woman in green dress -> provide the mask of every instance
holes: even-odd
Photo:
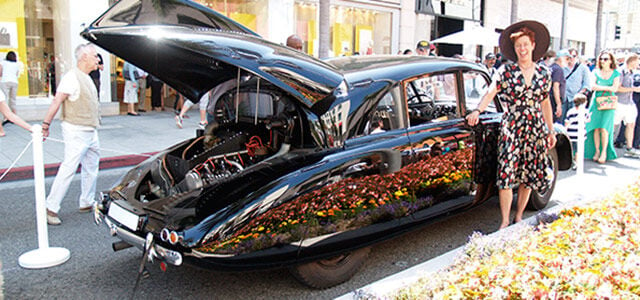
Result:
[[[613,134],[615,109],[605,110],[598,110],[596,100],[597,97],[610,95],[614,95],[620,84],[620,74],[616,69],[617,65],[613,55],[608,52],[601,52],[596,63],[596,68],[593,72],[595,76],[592,85],[592,90],[595,91],[595,95],[590,105],[591,121],[586,124],[587,138],[585,142],[585,157],[593,157],[593,160],[601,164],[605,163],[606,161],[616,159],[617,155],[613,146]]]

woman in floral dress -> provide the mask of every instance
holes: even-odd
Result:
[[[547,50],[549,43],[549,33],[543,24],[533,21],[523,21],[510,25],[500,36],[500,47],[504,56],[517,63],[502,65],[494,77],[494,83],[477,108],[467,115],[467,121],[472,127],[478,123],[480,114],[498,94],[507,110],[503,115],[499,144],[497,185],[499,189],[500,208],[502,217],[500,229],[508,227],[511,204],[513,199],[512,187],[518,186],[517,209],[514,222],[520,222],[532,188],[541,189],[547,187],[546,172],[548,165],[547,149],[554,148],[556,141],[551,106],[548,96],[551,85],[550,71],[544,66],[535,63]]]
[[[592,90],[595,91],[595,96],[591,103],[589,110],[591,114],[591,121],[586,124],[587,138],[585,142],[585,157],[591,157],[593,154],[593,160],[601,164],[605,163],[606,161],[616,159],[617,155],[613,146],[613,136],[615,109],[607,110],[598,110],[595,98],[605,95],[614,95],[620,84],[620,74],[616,69],[616,62],[613,55],[607,52],[603,52],[599,56],[596,67],[593,72],[595,81],[592,84]]]

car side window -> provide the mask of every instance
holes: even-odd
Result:
[[[365,134],[373,134],[395,129],[406,128],[406,120],[404,107],[399,87],[396,86],[391,89],[381,97],[373,113],[368,118],[365,128]]]
[[[410,126],[415,126],[423,123],[444,121],[456,117],[457,105],[457,87],[455,73],[447,73],[445,74],[434,74],[410,80],[405,82],[405,93],[407,104],[409,110]]]
[[[488,91],[490,86],[490,82],[480,73],[475,71],[468,71],[463,74],[464,85],[464,89],[466,101],[466,111],[468,112],[476,108],[480,102],[482,98]],[[497,110],[493,100],[485,110],[489,112],[496,112]]]

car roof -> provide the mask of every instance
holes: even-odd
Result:
[[[429,73],[436,73],[457,70],[473,70],[479,72],[486,73],[486,69],[482,66],[478,64],[458,59],[439,57],[418,56],[396,55],[371,55],[367,56],[355,56],[334,58],[324,60],[328,63],[332,65],[342,73],[345,77],[351,83],[368,79],[375,80],[390,80],[397,81]]]

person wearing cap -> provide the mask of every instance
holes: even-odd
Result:
[[[563,123],[562,114],[563,116],[563,111],[562,104],[565,99],[566,81],[563,68],[566,66],[566,61],[569,54],[568,50],[563,49],[555,53],[554,51],[555,57],[552,64],[549,67],[551,71],[552,86],[551,91],[550,98],[552,106],[552,110],[554,113],[554,122]]]
[[[581,63],[578,52],[575,48],[571,48],[568,50],[570,55],[567,59],[567,65],[564,69],[564,71],[566,82],[565,101],[563,103],[563,114],[562,119],[565,119],[567,111],[574,105],[573,98],[578,94],[582,94],[588,96],[591,85],[590,76],[591,72],[585,64]]]
[[[416,49],[416,53],[417,55],[430,56],[435,56],[435,46],[432,44],[425,40],[422,40],[417,43]]]
[[[517,209],[513,222],[520,222],[532,189],[543,190],[549,185],[549,173],[553,171],[549,163],[547,151],[555,146],[556,142],[549,93],[551,85],[551,73],[547,67],[535,63],[544,55],[549,45],[550,39],[548,29],[542,24],[535,21],[522,21],[511,25],[502,32],[499,42],[501,53],[508,59],[516,63],[506,63],[498,69],[493,82],[476,109],[472,110],[466,117],[468,124],[474,126],[478,124],[480,114],[485,110],[496,95],[507,109],[503,114],[498,147],[498,167],[497,186],[499,190],[501,217],[500,229],[508,226],[513,193],[512,188],[518,186]]]
[[[493,78],[496,68],[495,70],[494,66],[496,62],[496,56],[492,53],[490,52],[485,55],[485,58],[483,63],[485,67],[486,67],[491,78]]]

